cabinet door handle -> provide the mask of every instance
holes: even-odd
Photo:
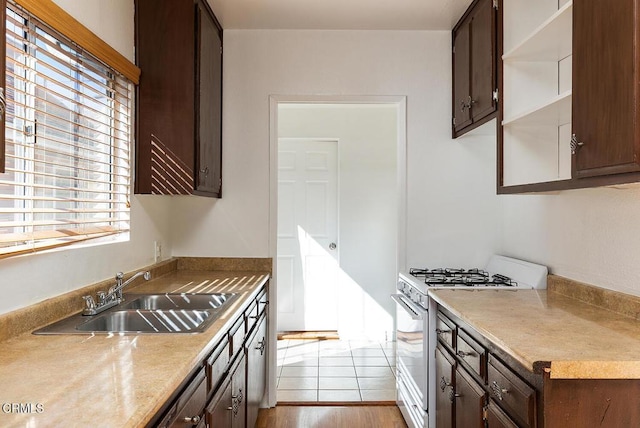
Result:
[[[574,133],[571,138],[570,144],[571,152],[572,155],[575,155],[578,149],[584,145],[584,142],[578,141],[576,134]]]
[[[184,422],[189,423],[193,425],[197,425],[200,421],[201,417],[198,415],[191,417],[186,417],[184,418]]]
[[[449,393],[449,398],[452,403],[456,398],[458,398],[462,396],[461,394],[455,392],[453,388],[452,388]]]
[[[4,88],[0,88],[0,120],[2,120],[3,119],[6,108],[6,105],[5,92]]]
[[[464,112],[468,107],[466,102],[464,101],[466,100],[461,100],[460,103],[460,108],[461,112]]]
[[[446,380],[444,376],[442,376],[440,380],[440,388],[442,392],[444,392],[446,388],[446,387],[451,386],[451,383]]]
[[[503,388],[495,381],[494,380],[490,386],[490,388],[494,396],[500,400],[503,400],[503,393],[505,396],[509,392],[507,389]]]
[[[208,166],[202,169],[200,169],[200,173],[205,174],[203,175],[208,175],[209,170]]]

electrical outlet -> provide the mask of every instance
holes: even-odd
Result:
[[[154,262],[156,263],[161,261],[162,259],[162,246],[161,242],[157,241],[154,241]]]

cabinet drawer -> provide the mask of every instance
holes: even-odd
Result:
[[[438,339],[450,349],[453,350],[455,342],[455,324],[451,320],[441,313],[438,313],[436,320],[436,332]]]
[[[242,350],[245,333],[245,325],[244,316],[241,316],[239,320],[233,325],[229,332],[230,354],[232,357]]]
[[[230,349],[229,340],[225,338],[212,353],[210,357],[207,360],[207,390],[210,392],[216,389],[228,367],[230,359]]]
[[[527,427],[535,427],[536,418],[535,409],[536,397],[535,390],[528,385],[522,380],[510,369],[494,357],[490,355],[488,367],[488,384],[491,398],[502,407],[506,410],[510,417],[516,421],[519,425]]]
[[[459,358],[462,361],[474,372],[484,380],[485,378],[485,371],[486,351],[483,346],[476,341],[462,330],[459,330],[457,337],[457,345],[456,354]]]
[[[195,426],[199,424],[203,418],[207,392],[205,378],[205,371],[201,370],[185,390],[178,398],[158,426],[161,427],[186,427]]]

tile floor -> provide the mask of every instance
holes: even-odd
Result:
[[[277,402],[329,402],[396,401],[395,375],[395,342],[379,342],[344,340],[278,340]]]

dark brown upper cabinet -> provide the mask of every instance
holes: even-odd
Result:
[[[597,2],[581,0],[574,0],[573,11],[573,98],[572,111],[574,155],[574,177],[578,178],[640,171],[640,125],[638,121],[638,109],[640,82],[640,68],[638,14],[639,0],[618,0],[614,2]]]
[[[597,2],[582,0],[543,0],[534,2],[501,2],[499,23],[500,77],[500,101],[498,143],[498,193],[522,193],[593,187],[640,181],[640,124],[638,120],[638,104],[640,97],[640,31],[638,15],[640,0],[622,0],[614,2]]]
[[[141,71],[137,102],[136,165],[135,194],[194,194],[213,197],[221,197],[221,171],[222,75],[222,28],[205,0],[135,0],[136,41],[136,59]]]
[[[497,3],[492,0],[475,0],[454,28],[452,33],[453,95],[452,116],[453,114],[452,127],[453,138],[460,136],[495,117],[497,109],[497,36]]]

